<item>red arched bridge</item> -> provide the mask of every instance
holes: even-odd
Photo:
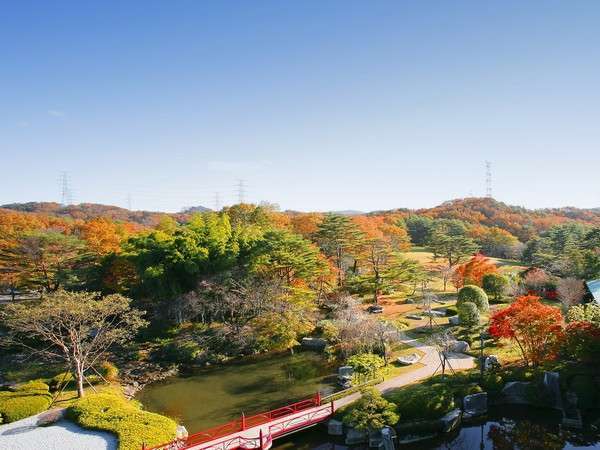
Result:
[[[334,402],[323,403],[319,393],[317,396],[270,411],[250,416],[243,416],[228,423],[163,444],[151,447],[143,446],[142,450],[180,450],[184,449],[197,450],[235,450],[258,449],[265,450],[270,449],[274,440],[324,421],[331,417],[335,411]]]

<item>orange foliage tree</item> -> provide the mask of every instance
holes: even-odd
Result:
[[[560,309],[543,304],[538,296],[521,296],[514,303],[492,315],[490,319],[489,332],[491,336],[497,339],[503,338],[515,340],[526,363],[536,365],[545,360],[553,357],[562,333],[563,318]]]
[[[490,259],[481,254],[477,254],[468,261],[467,262],[456,267],[452,276],[452,282],[457,289],[459,289],[466,285],[474,285],[481,286],[483,276],[490,273],[496,273],[498,269],[495,263]]]

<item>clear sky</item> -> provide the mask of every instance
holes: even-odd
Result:
[[[7,0],[0,5],[0,127],[1,179],[0,202],[60,201],[59,172],[69,172],[75,201],[127,205],[128,194],[134,209],[176,211],[187,205],[214,205],[214,192],[220,192],[222,204],[234,203],[237,178],[247,180],[247,201],[270,201],[297,210],[379,209],[432,206],[452,198],[485,194],[485,159],[492,161],[494,197],[508,203],[533,207],[561,206],[600,207],[600,1],[578,1],[284,1],[37,1]]]

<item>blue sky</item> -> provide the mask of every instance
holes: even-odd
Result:
[[[452,198],[485,194],[485,160],[492,161],[494,197],[508,203],[533,207],[565,206],[600,207],[600,26],[600,2],[594,1],[467,1],[247,1],[29,2],[17,0],[0,5],[0,150],[3,169],[0,202],[60,201],[59,172],[69,171],[75,201],[127,205],[128,194],[134,209],[176,211],[187,205],[214,205],[214,192],[219,192],[223,204],[234,203],[237,179],[247,180],[247,200],[278,202],[281,207],[300,210],[379,209],[432,206]]]

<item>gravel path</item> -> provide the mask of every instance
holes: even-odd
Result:
[[[33,416],[22,420],[0,426],[0,450],[117,450],[118,445],[116,436],[110,433],[97,431],[86,430],[69,421],[63,419],[50,426],[38,426],[38,416]]]
[[[421,351],[425,354],[419,361],[423,366],[407,372],[398,376],[384,381],[374,387],[383,393],[392,389],[408,385],[432,376],[437,370],[440,374],[440,360],[438,352],[434,347],[427,345],[415,339],[405,337],[400,341]],[[463,354],[453,353],[448,355],[448,359],[452,369],[458,371],[472,368],[475,366],[473,357]],[[361,393],[356,393],[335,401],[335,409],[351,403],[360,397]],[[451,373],[451,369],[447,367],[446,373]]]

